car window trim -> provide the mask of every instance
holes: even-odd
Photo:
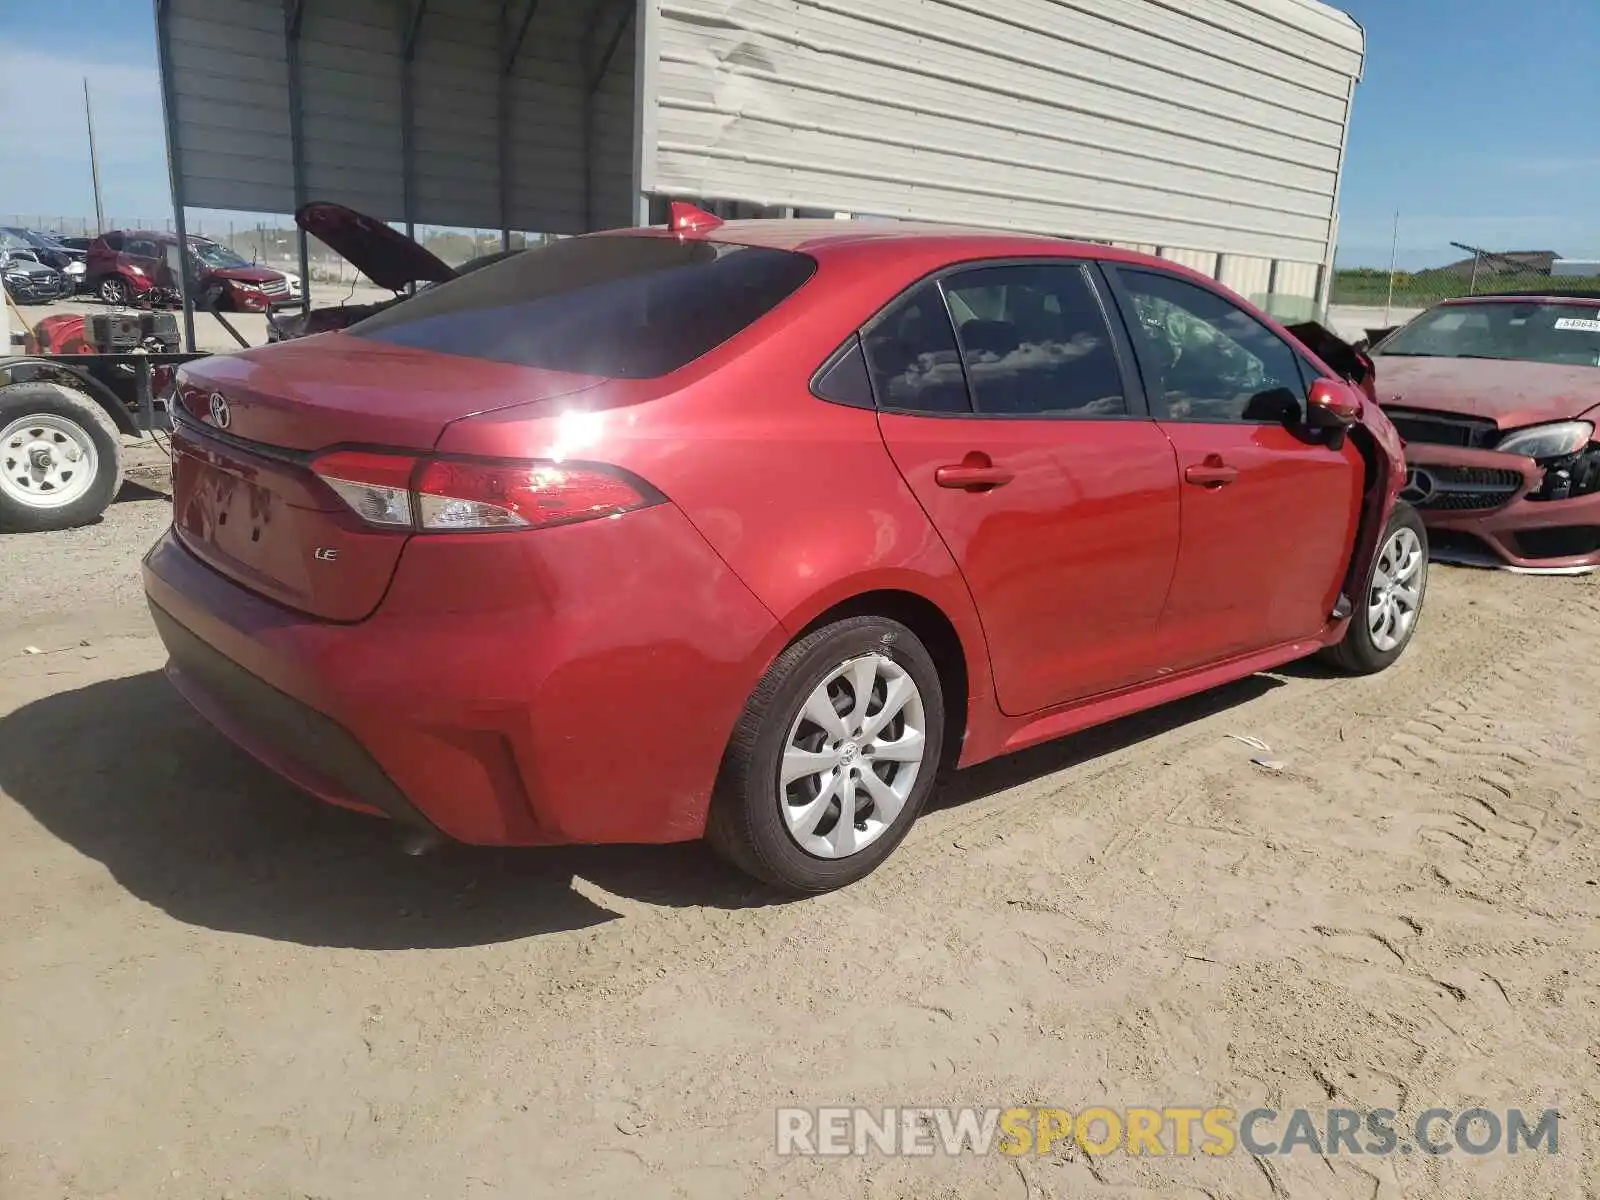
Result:
[[[1122,270],[1161,276],[1199,287],[1236,308],[1240,307],[1237,302],[1206,281],[1141,263],[1103,262],[1103,267],[1114,299],[1132,341],[1146,393],[1148,408],[1155,420],[1175,424],[1200,424],[1218,426],[1283,427],[1283,421],[1270,419],[1191,417],[1174,416],[1167,411],[1164,378],[1142,338],[1132,337],[1138,321],[1137,311],[1121,275]],[[1295,362],[1304,389],[1309,393],[1309,384],[1305,380],[1301,353],[1255,314],[1247,309],[1240,309],[1280,343]],[[1152,386],[1154,380],[1161,386]]]
[[[1149,420],[1153,417],[1137,366],[1129,336],[1112,317],[1114,310],[1103,289],[1107,287],[1100,260],[1078,255],[1024,255],[970,258],[946,264],[917,278],[886,301],[855,332],[863,342],[902,302],[930,282],[937,288],[956,349],[967,393],[968,411],[950,412],[886,406],[869,369],[869,378],[879,413],[937,419],[977,419],[1007,421],[1098,421]],[[1053,413],[988,413],[977,410],[957,328],[942,283],[947,277],[967,270],[1037,265],[1061,265],[1082,267],[1110,332],[1128,412],[1087,417]]]
[[[879,407],[875,386],[872,381],[872,373],[860,332],[855,330],[831,353],[827,356],[812,374],[808,382],[808,389],[813,397],[826,403],[868,411],[877,411]],[[868,401],[859,404],[845,398],[823,394],[822,382],[837,365],[852,353],[860,354],[868,385]]]

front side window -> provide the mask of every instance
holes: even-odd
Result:
[[[944,287],[957,332],[975,408],[980,413],[1053,416],[1100,417],[1126,415],[1128,410],[1118,362],[1105,314],[1082,265],[1044,263],[977,268],[945,278]]]
[[[1592,304],[1501,300],[1447,304],[1424,313],[1381,344],[1374,352],[1375,356],[1470,358],[1510,360],[1600,367],[1600,306]]]
[[[677,370],[715,348],[782,303],[815,273],[815,260],[796,252],[697,239],[630,235],[569,238],[519,253],[423,291],[351,326],[347,332],[357,337],[431,351],[559,371],[618,378],[652,378]]]
[[[126,253],[133,257],[152,258],[160,257],[153,242],[135,239],[127,243]]]
[[[971,405],[950,315],[938,285],[928,281],[888,309],[863,332],[862,340],[878,404],[884,409],[928,413],[970,413]]]
[[[1145,379],[1152,398],[1162,402],[1168,419],[1222,422],[1293,422],[1305,411],[1306,387],[1295,352],[1259,320],[1213,291],[1163,272],[1119,268],[1116,273],[1133,307],[1134,334],[1145,351],[1141,361],[1155,377]]]

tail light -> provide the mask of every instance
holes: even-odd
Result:
[[[663,497],[643,482],[611,467],[540,460],[501,460],[458,457],[421,457],[370,451],[335,451],[316,458],[312,471],[364,522],[378,527],[427,531],[470,531],[531,529],[612,516],[662,502]]]

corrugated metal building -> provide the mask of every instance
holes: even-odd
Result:
[[[310,199],[338,201],[393,222],[568,233],[650,220],[664,198],[690,198],[742,213],[819,210],[1019,228],[1149,249],[1197,267],[1287,313],[1323,292],[1336,238],[1339,182],[1351,103],[1364,58],[1363,31],[1345,13],[1310,0],[292,0],[155,0],[176,205],[283,213]]]

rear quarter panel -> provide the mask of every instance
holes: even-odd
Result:
[[[841,342],[923,270],[918,263],[875,272],[852,259],[852,269],[831,272],[824,259],[816,276],[786,303],[692,365],[658,381],[613,381],[564,404],[512,409],[455,422],[440,438],[440,451],[598,461],[622,466],[657,488],[682,510],[714,550],[773,615],[787,635],[771,653],[829,609],[870,591],[895,590],[921,596],[944,612],[962,641],[971,698],[989,696],[988,655],[971,597],[960,571],[891,461],[879,432],[876,412],[823,401],[809,392],[810,377]]]

